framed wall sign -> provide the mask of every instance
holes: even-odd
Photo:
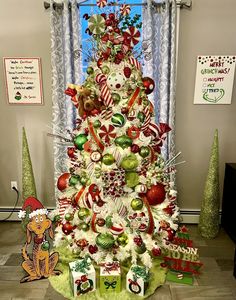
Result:
[[[213,56],[198,56],[197,61],[196,78],[195,85],[194,104],[231,104],[232,93],[234,78],[235,68],[236,56],[229,56],[225,55],[217,56]]]
[[[31,58],[25,57],[4,57],[3,59],[4,63],[5,75],[7,95],[9,104],[43,104],[42,76],[41,73],[41,62],[40,58],[36,57]]]

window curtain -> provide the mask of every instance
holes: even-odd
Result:
[[[63,0],[63,8],[57,8],[53,6],[53,1],[51,1],[51,10],[50,14],[51,28],[51,53],[52,75],[52,100],[53,106],[52,108],[53,114],[52,118],[53,130],[54,135],[68,136],[68,132],[74,128],[76,117],[76,113],[70,98],[65,96],[64,92],[68,84],[71,83],[79,84],[81,81],[82,68],[81,47],[81,41],[80,14],[76,0],[69,1]],[[54,141],[54,174],[55,182],[62,173],[66,171],[67,163],[66,145],[55,138]],[[57,189],[55,189],[56,194],[57,196]]]
[[[175,79],[176,57],[176,48],[175,44],[176,30],[176,4],[174,0],[164,0],[155,2],[148,0],[147,4],[143,9],[143,49],[145,62],[143,67],[144,75],[148,76],[154,79],[156,87],[151,99],[154,104],[157,123],[166,123],[172,128],[171,132],[167,134],[167,139],[162,149],[162,153],[165,159],[169,159],[175,155]]]

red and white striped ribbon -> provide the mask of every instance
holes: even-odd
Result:
[[[130,57],[129,59],[129,63],[132,65],[133,65],[139,70],[141,70],[141,65],[139,61],[135,58],[134,57]]]
[[[106,109],[108,110],[103,110],[101,113],[101,118],[106,120],[110,119],[113,114],[112,110]]]
[[[65,212],[65,211],[71,204],[71,200],[70,200],[66,198],[64,199],[59,199],[59,214],[62,218],[64,216]]]
[[[144,108],[145,120],[145,121],[141,128],[142,131],[144,131],[149,128],[149,125],[151,121],[151,116],[149,106],[147,106]]]
[[[105,106],[109,107],[112,106],[113,106],[113,100],[109,89],[106,83],[107,79],[105,75],[100,73],[96,75],[95,79],[97,83],[101,86],[101,98],[103,99]]]

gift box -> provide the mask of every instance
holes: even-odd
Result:
[[[128,291],[135,294],[139,296],[144,296],[146,289],[147,289],[150,277],[149,271],[146,267],[135,265],[133,265],[128,272],[126,278],[126,287],[127,291]]]
[[[119,262],[114,262],[110,263],[105,263],[100,265],[100,292],[101,294],[113,292],[120,292],[121,290],[121,272]]]
[[[96,289],[96,275],[94,267],[91,262],[91,258],[87,257],[83,259],[82,259],[69,263],[69,271],[71,287],[74,297],[93,291]]]

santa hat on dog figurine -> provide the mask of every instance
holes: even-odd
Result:
[[[48,214],[48,210],[44,208],[44,207],[40,201],[34,197],[28,197],[24,202],[23,207],[22,205],[22,210],[19,211],[18,216],[21,220],[22,219],[26,217],[26,211],[29,207],[30,211],[29,216],[30,219],[35,216],[38,215],[46,215]]]

